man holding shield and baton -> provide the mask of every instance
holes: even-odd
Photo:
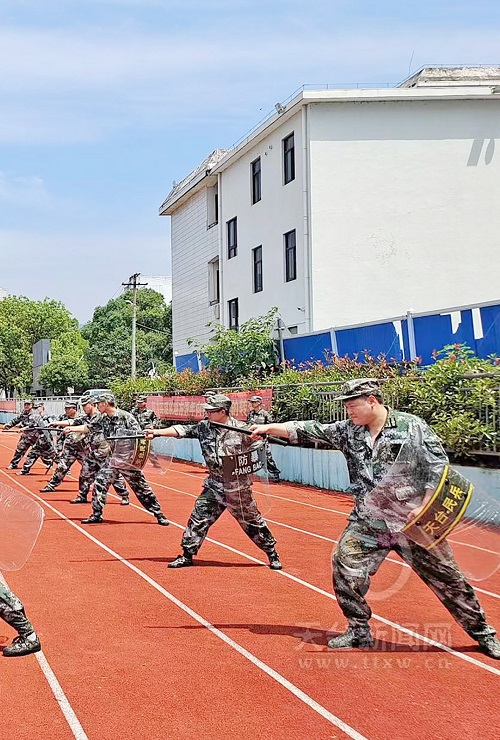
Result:
[[[144,430],[148,438],[161,437],[198,438],[208,470],[208,475],[203,484],[203,489],[196,502],[187,524],[181,543],[183,551],[168,567],[173,568],[189,567],[194,564],[193,557],[199,550],[210,528],[226,509],[232,514],[248,537],[269,557],[269,567],[273,570],[280,570],[282,565],[275,549],[276,541],[258,509],[252,494],[251,477],[244,472],[236,476],[229,485],[224,475],[224,458],[235,457],[228,454],[230,450],[249,450],[252,446],[251,438],[238,430],[238,426],[247,429],[244,424],[230,416],[231,399],[223,394],[211,394],[203,406],[207,418],[195,424],[176,424],[165,429],[148,428]]]
[[[93,514],[81,522],[85,524],[97,524],[103,521],[102,515],[109,488],[120,476],[124,477],[144,508],[154,515],[159,525],[168,526],[168,520],[161,510],[160,504],[151,487],[147,482],[141,469],[126,466],[118,467],[113,464],[113,456],[109,454],[98,471],[94,481],[92,501]],[[144,436],[138,423],[130,413],[118,408],[113,394],[105,391],[96,397],[99,415],[89,417],[85,424],[65,428],[64,432],[68,434],[76,432],[101,434],[105,444],[108,443],[109,452],[112,453],[112,446],[108,442],[112,437],[115,441],[120,435]]]
[[[384,405],[378,379],[361,378],[346,382],[338,399],[344,401],[349,419],[329,424],[312,421],[293,421],[277,424],[260,424],[252,427],[254,437],[270,434],[287,438],[291,443],[316,442],[342,452],[347,462],[355,504],[333,557],[333,584],[338,603],[348,621],[348,631],[328,641],[331,649],[369,647],[375,644],[368,625],[372,612],[365,598],[370,585],[370,577],[374,575],[391,550],[396,551],[432,590],[455,619],[478,644],[481,651],[490,657],[500,659],[500,642],[495,636],[495,629],[489,624],[472,587],[459,568],[449,545],[443,537],[424,547],[403,531],[404,527],[395,531],[386,526],[393,518],[393,511],[383,512],[380,500],[390,509],[390,498],[380,498],[376,507],[369,505],[370,498],[388,477],[404,445],[408,445],[416,457],[429,462],[422,466],[426,477],[422,479],[422,495],[415,506],[412,502],[411,485],[405,525],[407,530],[412,523],[419,524],[438,488],[441,471],[447,468],[448,459],[438,437],[423,420],[414,415],[393,410]],[[405,498],[404,484],[395,492]],[[450,497],[448,507],[454,502]]]

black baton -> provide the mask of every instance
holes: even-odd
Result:
[[[209,421],[209,423],[213,426],[220,428],[236,431],[248,436],[252,436],[252,431],[247,428],[243,427],[237,427],[217,422]],[[265,437],[270,443],[277,444],[283,446],[288,446],[288,440],[282,438],[269,435],[266,434]]]

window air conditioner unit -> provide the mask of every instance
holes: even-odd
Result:
[[[220,304],[218,303],[213,306],[214,316],[215,319],[220,319]]]

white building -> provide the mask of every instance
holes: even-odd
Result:
[[[161,294],[164,298],[167,305],[172,301],[172,277],[166,276],[159,276],[147,275],[140,273],[137,277],[137,281],[139,289],[146,288],[151,289]],[[130,288],[131,282],[125,286],[123,292],[127,292]],[[132,281],[132,277],[128,280]]]
[[[180,357],[192,351],[187,338],[202,342],[210,337],[206,324],[213,319],[233,327],[276,306],[288,330],[284,336],[403,315],[410,309],[416,311],[498,300],[500,212],[500,153],[494,150],[500,136],[500,68],[426,68],[394,89],[304,90],[285,105],[277,105],[277,112],[230,151],[217,150],[169,194],[159,213],[171,217],[174,352]]]

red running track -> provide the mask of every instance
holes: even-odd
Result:
[[[331,553],[343,528],[350,503],[346,496],[293,485],[280,485],[256,496],[277,540],[285,570],[272,573],[265,558],[227,513],[214,525],[196,561],[197,567],[177,571],[167,570],[167,563],[178,554],[181,534],[205,473],[200,467],[175,462],[167,474],[150,480],[172,525],[161,528],[139,504],[123,507],[110,495],[103,525],[79,525],[91,507],[69,505],[77,490],[75,479],[67,479],[54,494],[39,494],[47,478],[41,465],[30,476],[18,477],[6,469],[15,440],[0,438],[0,481],[32,495],[45,506],[46,520],[30,562],[20,571],[4,574],[11,588],[20,596],[43,641],[43,655],[1,660],[3,709],[1,737],[112,740],[176,738],[297,740],[342,738],[458,740],[499,737],[498,693],[499,663],[486,657],[452,619],[428,588],[393,555],[373,580],[369,598],[375,615],[371,626],[378,640],[375,649],[332,652],[325,647],[330,635],[346,627],[331,590]],[[492,623],[500,627],[500,577],[499,573],[479,584],[478,595]],[[6,642],[14,635],[2,621],[0,631]]]

